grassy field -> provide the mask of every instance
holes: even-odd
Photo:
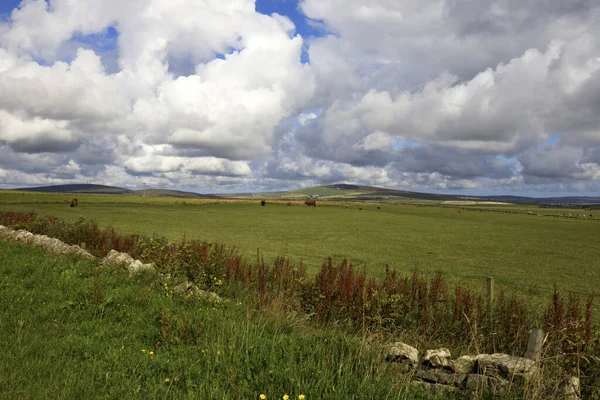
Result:
[[[98,262],[46,254],[33,247],[0,241],[0,399],[258,399],[262,393],[269,399],[282,399],[285,394],[291,399],[378,399],[427,398],[424,394],[407,387],[393,364],[384,363],[381,350],[370,346],[367,341],[332,330],[311,328],[299,317],[277,313],[266,316],[246,306],[243,298],[212,302],[199,296],[174,293],[171,282],[157,274],[148,272],[128,278],[126,271],[118,267],[98,269]]]
[[[302,260],[312,272],[329,256],[339,259],[347,258],[357,265],[366,267],[368,273],[379,277],[383,275],[386,264],[407,271],[415,268],[425,272],[440,271],[469,280],[493,276],[499,286],[528,290],[531,285],[539,288],[533,290],[546,295],[556,281],[562,289],[586,293],[597,292],[600,285],[600,221],[588,219],[570,219],[471,211],[457,212],[455,208],[421,207],[402,205],[352,204],[348,210],[338,203],[312,208],[298,205],[272,204],[262,207],[255,202],[232,202],[221,200],[142,199],[138,197],[104,196],[78,196],[80,207],[68,208],[69,195],[29,194],[15,194],[4,192],[0,194],[0,211],[31,211],[71,219],[82,217],[95,220],[102,225],[111,225],[125,232],[157,233],[177,241],[184,233],[187,237],[217,241],[238,247],[243,254],[254,260],[259,247],[266,261],[283,254],[297,261]],[[524,206],[512,206],[519,210],[532,210]]]

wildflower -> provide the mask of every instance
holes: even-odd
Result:
[[[175,376],[174,381],[176,382],[180,380],[180,377],[179,376]]]
[[[298,396],[298,400],[305,400],[305,395],[301,394]]]
[[[144,349],[140,350],[143,352],[146,352],[146,350]]]
[[[150,355],[154,355],[154,352],[152,351],[149,352]]]
[[[282,398],[284,400],[289,400],[289,395],[285,394],[284,395]]]
[[[259,398],[262,400],[268,399],[266,398],[268,397],[264,394],[260,394]]]
[[[170,377],[169,379],[168,377],[164,379],[164,381],[165,383],[169,383],[170,381]]]

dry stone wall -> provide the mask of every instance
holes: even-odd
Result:
[[[34,234],[25,230],[13,230],[4,226],[0,225],[0,239],[28,243],[43,248],[45,251],[58,254],[74,254],[87,259],[96,259],[93,255],[78,246],[70,245],[63,242],[58,239],[49,237],[45,235]]]
[[[421,354],[416,348],[401,342],[396,342],[389,345],[386,352],[386,361],[400,363],[402,370],[412,373],[414,384],[425,388],[436,394],[463,393],[468,397],[478,397],[484,394],[491,394],[497,396],[505,394],[510,390],[521,387],[536,377],[539,367],[538,363],[530,359],[500,353],[490,354],[464,355],[452,360],[450,351],[445,348],[434,349],[425,351],[421,358]],[[575,400],[580,399],[579,379],[571,378],[564,387],[562,391],[562,399]]]

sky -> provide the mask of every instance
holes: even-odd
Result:
[[[285,190],[336,183],[362,184],[426,192],[483,195],[513,194],[540,197],[560,195],[598,195],[600,191],[600,1],[594,0],[217,0],[1,0],[0,5],[0,189],[74,183],[92,183],[131,188],[153,187],[211,193]]]

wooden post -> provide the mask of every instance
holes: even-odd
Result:
[[[487,277],[486,280],[487,293],[488,305],[491,308],[494,298],[494,279],[491,277]]]
[[[544,333],[542,329],[535,327],[531,329],[529,338],[526,352],[524,357],[535,361],[539,361],[541,354],[542,347],[544,339]]]

